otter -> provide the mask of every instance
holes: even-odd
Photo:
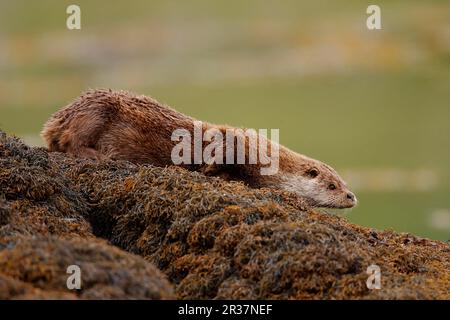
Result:
[[[41,134],[50,151],[64,152],[76,157],[100,159],[107,158],[129,161],[138,164],[149,164],[162,167],[174,164],[171,156],[176,143],[172,138],[173,132],[181,128],[192,134],[195,130],[196,119],[183,114],[147,96],[139,96],[126,91],[113,91],[109,89],[88,90],[70,104],[56,112],[46,123]],[[340,208],[351,208],[357,204],[357,199],[337,172],[327,164],[297,153],[271,140],[258,136],[258,144],[267,142],[271,151],[278,150],[279,171],[271,175],[262,175],[260,170],[262,166],[260,160],[253,164],[246,163],[227,164],[223,163],[200,163],[180,164],[187,169],[200,172],[206,175],[217,176],[227,180],[241,181],[253,188],[268,188],[285,190],[300,195],[311,207]],[[223,133],[232,127],[224,125],[218,125],[202,122],[201,131],[213,129]],[[234,139],[242,139],[250,145],[250,136],[239,134]],[[245,152],[245,160],[250,158],[251,146]],[[204,148],[208,142],[202,142]]]

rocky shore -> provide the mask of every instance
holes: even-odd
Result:
[[[28,147],[19,140],[0,132],[0,299],[302,299],[450,299],[450,244],[388,231],[381,231],[350,224],[344,218],[319,212],[307,207],[302,200],[294,195],[275,191],[250,189],[240,183],[231,183],[174,167],[137,166],[127,162],[75,159],[59,153],[48,153],[45,149]],[[79,266],[81,273],[81,289],[70,290],[67,286],[67,268],[71,265]],[[381,273],[381,289],[368,289],[366,283],[369,276],[366,271],[369,265],[379,265]]]

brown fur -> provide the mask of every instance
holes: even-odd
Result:
[[[127,160],[139,164],[152,164],[158,166],[172,165],[171,154],[172,149],[178,142],[171,141],[172,131],[182,128],[189,130],[193,136],[194,119],[178,112],[146,96],[136,96],[125,91],[91,90],[79,97],[72,103],[57,112],[47,121],[42,132],[42,136],[51,151],[65,152],[77,157],[85,157],[101,159],[105,157]],[[318,161],[296,153],[279,145],[279,171],[277,175],[265,176],[260,174],[261,164],[222,165],[218,164],[185,165],[186,169],[199,171],[205,174],[219,176],[225,179],[242,181],[252,187],[268,187],[284,189],[298,193],[308,199],[312,205],[331,207],[350,207],[356,205],[356,199],[349,200],[349,191],[344,182],[332,168]],[[213,127],[224,133],[228,126],[219,126],[203,122],[203,131]],[[334,184],[337,190],[328,190],[329,184]],[[246,143],[246,163],[248,163],[248,143]],[[310,173],[315,170],[319,173],[317,177]]]

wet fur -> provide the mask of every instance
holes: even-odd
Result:
[[[172,165],[171,154],[172,149],[178,142],[171,141],[172,131],[182,128],[189,130],[193,136],[194,119],[156,101],[146,96],[137,96],[125,91],[91,90],[82,95],[69,105],[55,113],[46,123],[41,134],[50,151],[65,152],[77,157],[122,159],[141,164],[152,164],[158,166]],[[356,199],[350,202],[347,196],[350,192],[345,183],[331,167],[319,161],[296,153],[280,145],[279,150],[279,171],[276,175],[264,176],[260,174],[261,164],[223,165],[185,165],[186,169],[198,171],[208,175],[220,176],[225,179],[242,181],[254,188],[267,187],[292,191],[304,197],[314,206],[338,208],[350,207],[356,205]],[[203,122],[203,131],[214,127],[225,135],[225,130],[231,127],[215,125]],[[246,163],[248,163],[248,143],[246,143]],[[330,183],[336,186],[335,190],[328,190]],[[311,170],[319,172],[317,176],[312,177]]]

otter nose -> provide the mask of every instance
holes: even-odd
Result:
[[[347,199],[352,200],[350,201],[355,201],[355,195],[353,193],[349,192],[348,194],[347,192]]]

